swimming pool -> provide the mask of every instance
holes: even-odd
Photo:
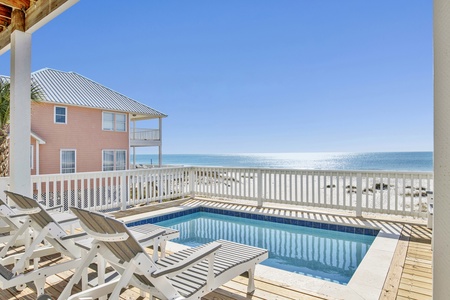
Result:
[[[219,239],[224,239],[259,247],[269,249],[269,258],[261,264],[292,272],[345,285],[349,282],[356,269],[364,257],[378,232],[378,230],[331,224],[268,216],[255,214],[203,208],[197,208],[127,224],[131,226],[146,223],[155,223],[161,226],[169,227],[180,231],[180,237],[172,241],[189,246],[195,246]]]

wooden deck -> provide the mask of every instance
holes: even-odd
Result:
[[[424,226],[410,225],[405,225],[399,242],[396,251],[384,288],[383,293],[380,299],[415,299],[419,300],[426,299],[432,299],[432,261],[431,238],[431,230]]]
[[[401,231],[401,237],[396,249],[394,257],[388,273],[380,299],[431,299],[431,284],[432,280],[431,263],[432,252],[431,247],[431,231],[422,225],[398,222],[386,222],[389,227]],[[256,276],[256,292],[252,295],[246,295],[246,278],[238,277],[201,299],[208,300],[257,299],[333,299],[313,292],[297,290],[276,282],[272,282]],[[47,278],[46,293],[56,300],[73,272],[66,272]],[[19,293],[13,289],[0,290],[0,299],[36,299],[36,294],[32,285]],[[157,210],[187,203],[183,201],[176,203],[166,203],[159,205],[152,205],[126,211],[115,213],[115,217],[125,217],[135,214]],[[133,287],[122,292],[121,299],[148,299],[148,297],[141,297],[139,291]],[[334,217],[328,214],[321,214],[306,212],[299,212],[303,217],[307,215],[313,218],[329,219]],[[60,257],[48,257],[41,264],[45,264],[63,259]],[[354,221],[344,216],[339,216],[335,219],[348,223]],[[378,219],[366,220],[370,224],[384,222]],[[283,210],[279,210],[279,214],[284,214]]]
[[[241,276],[240,275],[220,288],[201,298],[207,300],[234,300],[253,299],[257,300],[270,299],[303,299],[307,300],[328,299],[310,292],[306,292],[298,291],[280,286],[280,284],[275,283],[259,278],[255,278],[256,291],[251,295],[247,295],[246,292],[248,279]],[[48,277],[45,292],[54,299],[58,298],[73,273],[69,271]],[[34,286],[31,284],[25,290],[18,292],[13,288],[5,290],[0,290],[0,299],[36,299],[37,297]],[[140,295],[140,291],[135,288],[130,288],[122,292],[120,299],[126,300],[135,299],[149,299],[148,294],[146,298]],[[45,257],[39,266],[45,266],[46,264],[60,262],[64,259],[56,255],[51,257]],[[76,285],[73,292],[80,290],[80,286]],[[151,249],[147,250],[151,255]]]

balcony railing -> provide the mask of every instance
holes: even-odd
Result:
[[[131,128],[130,131],[130,146],[142,146],[157,145],[160,141],[160,131],[157,129],[149,129],[135,128]]]
[[[339,209],[354,211],[357,216],[361,216],[363,212],[368,212],[423,217],[427,215],[427,191],[433,190],[433,172],[330,171],[274,169],[203,167],[169,167],[108,172],[44,175],[32,175],[33,195],[36,199],[43,201],[50,207],[60,205],[66,210],[71,206],[100,210],[124,209],[135,205],[194,196],[228,199],[245,199],[255,201],[258,206],[268,203]],[[8,178],[0,178],[1,191],[8,188]]]

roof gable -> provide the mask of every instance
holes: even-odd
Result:
[[[147,115],[153,117],[166,117],[168,116],[148,106],[138,102],[106,87],[94,81],[74,72],[65,72],[47,68],[35,72],[31,74],[33,83],[40,87],[46,102],[95,108],[116,111],[132,113],[132,114]]]

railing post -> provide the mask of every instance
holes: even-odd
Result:
[[[158,169],[158,195],[159,203],[162,203],[164,195],[163,194],[164,185],[162,181],[163,179],[163,177],[161,169]]]
[[[262,173],[261,169],[258,169],[257,172],[257,207],[260,208],[263,206],[263,186]]]
[[[192,199],[195,198],[195,167],[191,167],[187,170],[189,170],[189,186],[190,196]]]
[[[122,205],[121,210],[126,210],[127,206],[128,194],[127,176],[126,176],[125,172],[122,172],[121,179],[121,193],[120,198],[121,196]]]
[[[434,199],[433,192],[431,191],[427,191],[427,227],[430,229],[434,228],[433,227],[433,223],[434,205]]]
[[[356,204],[356,217],[361,217],[362,215],[362,175],[361,173],[357,173],[357,185]]]

